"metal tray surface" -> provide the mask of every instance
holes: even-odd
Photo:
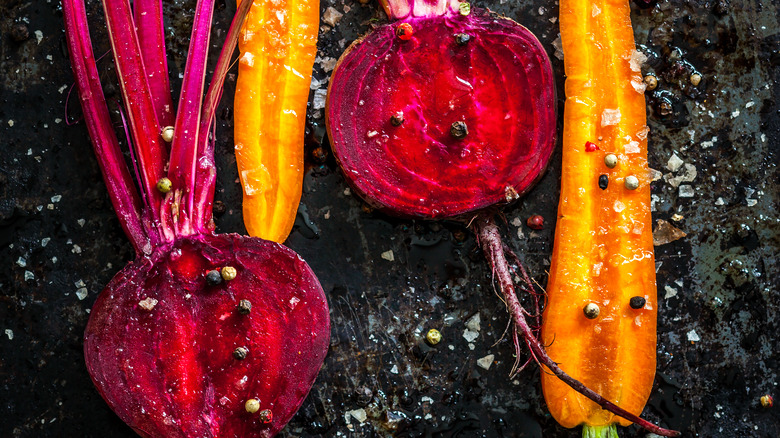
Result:
[[[647,94],[651,166],[661,174],[652,186],[654,218],[685,232],[688,236],[656,247],[659,302],[657,378],[644,416],[692,437],[780,437],[780,408],[763,408],[758,399],[766,393],[778,397],[779,294],[778,146],[780,139],[778,96],[780,33],[777,1],[671,1],[631,6],[637,42],[650,57],[645,69],[659,76],[659,89]],[[327,360],[306,402],[281,437],[576,437],[580,432],[559,427],[549,415],[541,395],[538,367],[531,366],[514,379],[507,377],[514,361],[512,344],[502,335],[509,319],[493,289],[490,273],[470,231],[461,223],[400,220],[372,210],[350,192],[329,150],[322,114],[328,75],[346,46],[385,18],[377,4],[338,0],[322,0],[321,9],[335,26],[321,22],[319,46],[308,111],[307,170],[298,221],[287,243],[310,263],[322,282],[331,306],[332,342]],[[81,114],[74,95],[68,96],[73,81],[67,57],[59,1],[2,0],[0,8],[0,291],[0,437],[131,437],[135,434],[112,413],[90,382],[82,357],[82,334],[97,294],[134,254],[113,213],[84,125],[68,125]],[[542,285],[549,267],[561,171],[560,145],[542,182],[514,206],[504,209],[506,241]],[[242,232],[241,195],[232,149],[232,94],[236,76],[230,75],[219,113],[217,155],[219,174],[216,197],[228,207],[217,219],[218,232]],[[558,80],[559,118],[563,108],[563,67],[555,42],[559,35],[556,1],[497,0],[474,2],[512,18],[532,30],[549,51]],[[193,1],[167,5],[171,75],[177,88],[187,46]],[[88,1],[96,53],[109,51],[98,2]],[[226,29],[236,5],[219,0],[215,28]],[[539,232],[522,225],[531,214],[542,214],[548,225]],[[422,339],[431,326],[441,330],[444,340],[434,348]],[[114,73],[110,55],[99,62],[109,84]],[[623,437],[648,435],[632,426],[621,431]],[[107,85],[110,102],[120,99],[115,85]],[[485,370],[477,361],[493,354],[493,365]],[[697,87],[688,80],[694,71],[704,78]],[[225,32],[214,36],[214,57]],[[468,324],[476,339],[464,339]]]

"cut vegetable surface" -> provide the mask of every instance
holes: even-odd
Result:
[[[594,1],[562,0],[560,4],[560,24],[566,75],[566,98],[564,118],[562,184],[548,294],[548,302],[543,315],[542,339],[550,356],[565,372],[632,414],[640,415],[652,389],[656,363],[656,290],[650,210],[650,175],[647,163],[647,129],[645,115],[644,87],[640,69],[643,57],[635,48],[628,0]],[[614,436],[614,424],[629,425],[630,421],[620,418],[573,390],[554,376],[542,374],[544,395],[551,414],[564,427],[583,425],[587,436]]]
[[[516,200],[540,178],[549,160],[555,140],[554,82],[549,60],[539,41],[525,28],[506,18],[452,0],[390,0],[381,2],[393,22],[378,27],[350,47],[339,61],[329,86],[326,116],[331,145],[349,183],[370,203],[398,215],[426,218],[456,217],[466,220],[473,228],[491,267],[513,322],[512,337],[517,350],[523,341],[532,353],[526,365],[534,359],[568,385],[610,411],[626,417],[657,433],[669,433],[618,407],[561,370],[549,356],[535,334],[516,295],[514,277],[520,278],[522,289],[533,291],[534,285],[517,258],[503,243],[494,218],[497,206]]]
[[[549,59],[534,35],[512,21],[478,9],[464,17],[449,10],[444,16],[419,16],[403,20],[412,34],[407,40],[397,34],[402,25],[392,23],[381,26],[349,48],[342,58],[331,80],[327,112],[329,132],[333,149],[350,183],[371,202],[394,213],[427,218],[451,217],[515,200],[530,188],[545,168],[555,143],[554,91]]]
[[[286,239],[294,223],[301,195],[303,176],[303,149],[306,111],[319,27],[319,0],[264,0],[255,2],[241,30],[239,69],[234,106],[234,135],[236,158],[243,190],[243,216],[249,235],[280,242]]]
[[[214,71],[214,77],[204,99],[206,65],[214,1],[198,0],[177,115],[172,118],[167,77],[162,42],[162,9],[152,1],[135,1],[136,22],[128,2],[105,0],[104,9],[127,116],[127,127],[140,187],[139,193],[128,169],[114,131],[99,79],[89,34],[84,2],[67,0],[62,3],[68,47],[86,124],[117,215],[138,256],[114,277],[93,305],[84,340],[85,364],[99,392],[121,419],[143,437],[271,437],[281,430],[303,402],[323,362],[329,343],[328,306],[321,287],[308,265],[291,250],[271,241],[236,235],[213,234],[212,203],[215,179],[213,117],[241,23],[250,6],[248,2],[239,8]]]

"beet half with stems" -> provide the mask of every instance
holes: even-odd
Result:
[[[135,0],[132,9],[126,0],[104,0],[103,5],[124,102],[127,132],[139,187],[132,180],[114,131],[99,80],[83,0],[64,0],[63,8],[68,46],[85,121],[118,218],[138,256],[112,279],[94,304],[84,337],[85,362],[98,391],[119,417],[143,437],[271,437],[281,430],[305,399],[325,358],[329,342],[329,311],[323,291],[311,268],[293,251],[277,243],[238,235],[215,235],[212,208],[216,170],[214,166],[214,114],[241,24],[252,2],[242,2],[230,28],[210,86],[203,99],[211,22],[215,1],[198,0],[177,115],[173,116],[164,46],[162,9],[160,0]]]
[[[423,219],[458,218],[471,225],[488,260],[512,320],[512,335],[518,359],[513,374],[534,361],[604,408],[654,431],[664,431],[611,403],[564,372],[548,356],[538,338],[538,327],[530,326],[527,316],[539,322],[539,295],[517,256],[503,243],[494,218],[498,206],[518,200],[544,173],[554,147],[556,123],[554,78],[548,56],[534,34],[513,21],[455,0],[380,0],[391,21],[351,44],[339,61],[329,84],[326,121],[332,148],[349,184],[369,203],[392,214]],[[525,310],[517,298],[513,277],[520,278],[520,287],[534,296],[535,314]],[[521,341],[526,344],[532,354],[523,365],[519,362]]]

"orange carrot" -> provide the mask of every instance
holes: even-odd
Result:
[[[642,55],[636,53],[628,0],[560,0],[560,25],[567,79],[563,142],[563,175],[550,280],[548,286],[549,301],[544,314],[542,339],[551,358],[566,372],[617,405],[636,415],[641,413],[651,391],[656,367],[656,288],[650,212],[650,175],[647,163],[647,134],[644,93],[640,69]],[[551,414],[565,428],[583,424],[587,436],[599,437],[616,436],[615,424],[630,425],[628,421],[604,410],[553,376],[542,374],[543,391]]]
[[[250,235],[279,242],[285,241],[293,225],[301,195],[303,172],[303,143],[307,102],[317,39],[319,18],[319,0],[255,0],[244,24],[239,42],[240,58],[234,108],[234,138],[237,163],[244,194],[243,203],[244,222]]]

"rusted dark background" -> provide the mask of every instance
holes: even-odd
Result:
[[[671,1],[632,10],[637,39],[650,58],[644,69],[659,76],[659,88],[648,96],[651,167],[661,172],[653,184],[654,218],[685,232],[688,236],[656,247],[660,306],[656,387],[644,415],[691,437],[780,437],[780,407],[763,408],[758,401],[762,394],[778,395],[779,287],[778,148],[780,129],[778,99],[780,32],[777,1]],[[369,210],[348,189],[331,156],[324,163],[310,161],[297,227],[286,243],[311,263],[329,297],[333,329],[330,353],[312,393],[282,436],[535,437],[578,437],[579,432],[558,427],[545,408],[535,366],[510,381],[513,347],[502,335],[508,318],[491,285],[489,272],[471,234],[459,223],[398,220]],[[65,124],[81,115],[74,95],[65,107],[72,80],[65,47],[58,1],[0,0],[0,361],[0,437],[131,437],[134,433],[111,412],[91,384],[82,359],[82,334],[97,293],[134,254],[114,217],[84,126]],[[549,264],[560,177],[560,151],[542,182],[519,204],[506,210],[505,237],[542,284]],[[320,46],[310,100],[308,150],[327,146],[321,109],[328,76],[344,47],[384,16],[376,5],[324,0],[321,9],[331,24],[321,23]],[[217,221],[219,232],[244,232],[240,211],[240,193],[232,150],[231,78],[228,83],[219,120],[217,159],[220,170],[217,195],[229,208]],[[499,0],[478,2],[529,27],[549,50],[558,79],[560,110],[563,106],[562,61],[556,57],[557,5],[552,1]],[[169,7],[171,76],[178,79],[189,35],[191,2]],[[108,50],[98,3],[89,1],[97,54]],[[420,338],[430,326],[441,329],[445,340],[433,349]],[[521,225],[530,214],[542,214],[549,225],[537,233]],[[215,29],[225,29],[235,7],[221,1]],[[467,321],[479,314],[478,336],[470,343],[463,337]],[[99,62],[110,82],[112,69],[110,55]],[[487,371],[476,362],[491,353],[495,361]],[[620,431],[623,437],[647,435],[634,427]],[[692,72],[703,76],[698,87],[689,83]],[[120,99],[115,87],[107,86],[110,101]]]

